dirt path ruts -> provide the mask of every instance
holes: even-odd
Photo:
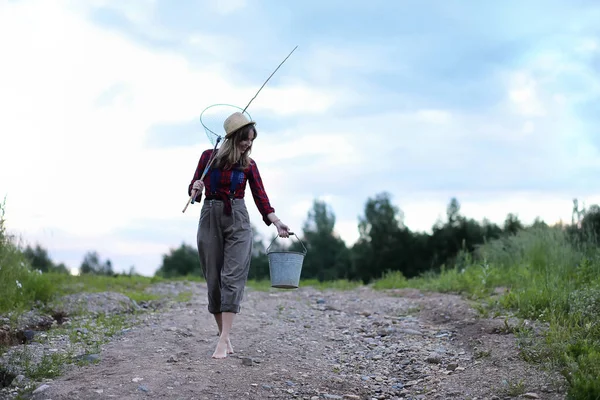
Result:
[[[311,288],[270,293],[249,291],[234,325],[232,340],[236,354],[222,361],[210,358],[217,340],[216,324],[206,310],[206,290],[204,285],[195,283],[192,301],[147,318],[145,322],[102,348],[101,361],[97,364],[79,368],[50,383],[48,389],[33,396],[35,400],[86,399],[269,399],[374,399],[485,399],[501,399],[531,393],[542,399],[564,399],[557,385],[561,380],[521,361],[513,334],[498,334],[502,320],[481,320],[463,299],[453,295],[425,294],[413,290],[378,292],[365,288],[348,291],[319,292]]]

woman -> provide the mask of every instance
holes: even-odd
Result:
[[[247,119],[242,113],[236,112],[224,121],[225,139],[204,179],[199,180],[213,153],[213,149],[205,150],[201,156],[192,181],[188,187],[188,195],[193,196],[199,202],[205,190],[205,201],[201,210],[197,236],[197,244],[201,265],[208,289],[208,311],[214,315],[219,331],[219,339],[212,358],[224,358],[233,351],[229,337],[235,314],[240,311],[240,305],[249,270],[252,251],[252,231],[244,199],[246,184],[248,182],[256,205],[267,226],[274,224],[280,237],[289,237],[289,228],[277,217],[265,191],[256,163],[249,157],[253,142],[257,135],[254,122]]]

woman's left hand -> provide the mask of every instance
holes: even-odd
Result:
[[[276,227],[278,232],[278,234],[280,237],[285,238],[289,237],[289,227],[285,224],[279,220],[273,223]]]

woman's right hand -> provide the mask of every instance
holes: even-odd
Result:
[[[198,192],[199,190],[201,193],[204,188],[204,182],[200,180],[196,180],[193,184],[192,186],[192,190]]]

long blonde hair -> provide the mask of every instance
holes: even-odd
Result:
[[[249,147],[244,153],[241,153],[239,149],[239,143],[244,140],[247,140],[251,132],[254,132],[254,140],[257,136],[257,132],[254,125],[250,124],[243,127],[234,132],[230,137],[226,139],[219,150],[214,162],[216,168],[227,170],[232,168],[239,163],[238,168],[243,170],[249,167],[251,161],[250,156],[252,144]]]

